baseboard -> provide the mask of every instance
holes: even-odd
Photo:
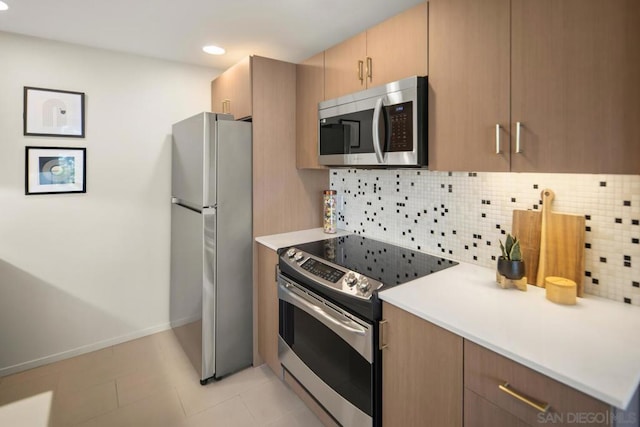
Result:
[[[111,346],[119,344],[149,335],[171,329],[171,325],[168,321],[167,323],[162,324],[136,331],[123,335],[98,342],[82,346],[62,352],[36,359],[29,361],[6,367],[0,369],[0,377],[6,376],[12,374],[41,366],[69,358],[105,348]]]

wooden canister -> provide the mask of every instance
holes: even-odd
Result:
[[[559,304],[570,305],[576,305],[577,290],[577,286],[575,281],[566,278],[553,276],[548,276],[545,278],[546,298],[551,301]]]

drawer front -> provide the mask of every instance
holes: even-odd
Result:
[[[464,345],[464,379],[465,387],[528,424],[534,426],[562,426],[566,425],[595,426],[609,426],[611,418],[610,406],[589,396],[476,344],[465,340]],[[536,409],[533,405],[544,407],[546,403],[550,406],[546,412]]]
[[[464,427],[529,427],[524,422],[505,410],[500,408],[467,388],[464,388]]]

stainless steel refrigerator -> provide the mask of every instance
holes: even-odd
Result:
[[[173,125],[172,164],[171,245],[170,306],[171,327],[187,355],[200,375],[200,383],[205,384],[210,378],[219,378],[250,365],[252,361],[252,134],[251,123],[234,121],[232,116],[204,112]]]

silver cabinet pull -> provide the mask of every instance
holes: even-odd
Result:
[[[516,153],[522,153],[520,142],[521,130],[521,122],[518,121],[516,124]]]
[[[500,125],[498,124],[496,124],[496,154],[500,154]]]

